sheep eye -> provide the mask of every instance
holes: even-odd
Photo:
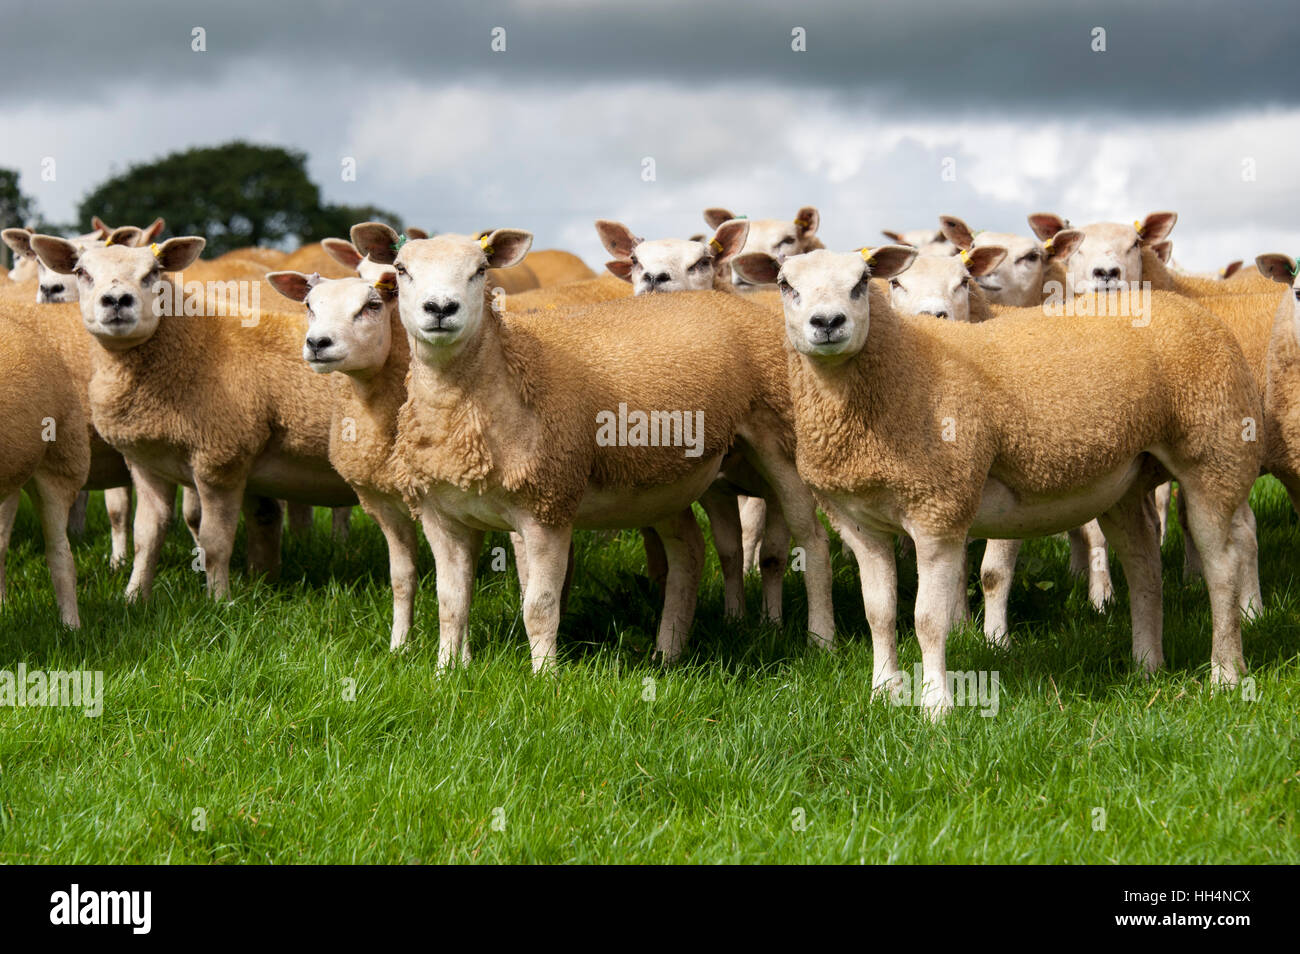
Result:
[[[691,266],[689,270],[694,271],[701,270],[709,264],[709,260],[706,258],[702,258]]]
[[[791,237],[787,236],[778,242],[777,247],[783,246],[789,244],[793,244],[795,240]]]
[[[900,281],[896,279],[891,279],[889,282],[889,288],[897,290],[902,290],[903,286],[902,286]]]
[[[407,269],[401,264],[395,264],[395,270],[397,274],[404,276],[408,275]]]
[[[1033,263],[1039,261],[1039,253],[1035,252],[1031,252],[1022,258],[1022,261],[1027,262]]]
[[[866,291],[869,286],[869,276],[864,274],[850,292],[850,298],[856,300]]]
[[[486,264],[480,266],[475,273],[475,277],[479,277],[485,275],[487,268]]]
[[[634,253],[629,258],[630,264],[635,267],[641,265]]]
[[[778,277],[777,284],[780,291],[785,292],[793,291],[792,286],[782,277]]]

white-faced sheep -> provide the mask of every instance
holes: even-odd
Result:
[[[936,714],[953,705],[944,649],[964,580],[964,554],[968,537],[1039,537],[1076,526],[1099,513],[1130,581],[1135,660],[1148,671],[1162,664],[1159,550],[1147,493],[1172,473],[1187,496],[1191,530],[1203,552],[1213,618],[1212,678],[1215,683],[1236,683],[1245,667],[1240,640],[1241,562],[1253,539],[1241,514],[1259,466],[1258,444],[1241,439],[1242,419],[1259,415],[1259,398],[1238,345],[1213,317],[1176,295],[1156,294],[1141,328],[1129,317],[1046,317],[1039,308],[976,325],[896,314],[872,278],[897,274],[909,264],[916,250],[887,245],[864,256],[818,251],[779,263],[766,256],[740,257],[734,265],[756,282],[777,281],[783,290],[800,473],[836,518],[857,556],[875,652],[875,686],[882,688],[901,682],[894,637],[897,598],[892,536],[905,531],[916,543],[920,579],[915,616],[923,663],[922,701]]]
[[[766,253],[780,260],[793,255],[824,247],[816,233],[820,224],[820,213],[816,207],[805,206],[796,213],[793,220],[765,219],[749,220],[749,228],[743,253]],[[723,223],[740,217],[723,208],[709,208],[704,211],[704,219],[711,228],[718,229]],[[732,282],[747,289],[748,284],[728,268]]]
[[[175,483],[196,488],[202,508],[199,537],[210,594],[221,599],[229,593],[229,562],[241,505],[247,515],[249,570],[274,574],[278,570],[281,517],[278,497],[323,506],[352,505],[356,497],[328,462],[330,387],[301,362],[301,342],[305,326],[299,316],[262,316],[252,323],[237,314],[194,314],[168,314],[177,294],[169,275],[192,264],[205,244],[200,237],[173,238],[149,248],[116,246],[82,250],[64,239],[35,235],[31,244],[48,269],[75,277],[81,288],[81,319],[97,344],[91,349],[94,373],[90,386],[92,419],[97,431],[130,461],[138,497],[135,525],[135,557],[127,598],[148,596],[174,503]]]
[[[360,278],[328,280],[295,272],[275,272],[266,277],[273,287],[292,300],[306,303],[309,321],[303,345],[303,357],[317,373],[339,372],[334,381],[328,455],[334,468],[353,488],[364,510],[377,522],[387,541],[393,597],[393,619],[390,646],[395,651],[404,645],[412,625],[414,598],[418,582],[416,572],[418,530],[404,496],[403,478],[394,458],[398,410],[407,398],[406,378],[409,366],[409,344],[397,314],[395,276],[390,268],[371,282]]]
[[[353,229],[354,244],[379,262],[391,257],[398,279],[400,316],[413,345],[408,401],[399,414],[397,452],[409,475],[437,564],[441,665],[469,660],[467,626],[476,555],[485,530],[514,530],[522,536],[529,569],[523,604],[534,669],[548,667],[555,659],[560,600],[572,530],[655,527],[664,541],[669,567],[656,650],[668,662],[678,657],[691,622],[703,560],[703,541],[690,506],[711,485],[727,453],[740,452],[774,488],[787,521],[807,553],[808,627],[812,639],[826,646],[833,640],[828,541],[815,513],[813,498],[795,471],[778,317],[731,294],[694,292],[607,302],[590,307],[583,322],[537,312],[502,319],[490,305],[485,272],[521,261],[531,242],[530,233],[502,228],[480,240],[450,234],[408,243],[395,252],[391,228],[371,222]]]

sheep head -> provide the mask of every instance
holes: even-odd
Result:
[[[904,274],[896,274],[890,281],[891,304],[897,312],[907,314],[925,314],[960,322],[969,322],[971,318],[971,290],[979,278],[987,275],[1004,262],[1008,250],[999,246],[989,245],[946,257],[918,255]]]
[[[81,248],[72,241],[45,235],[32,235],[31,245],[45,267],[58,274],[75,278],[85,327],[102,345],[111,350],[125,350],[147,341],[156,330],[165,309],[163,297],[157,293],[165,283],[164,274],[181,270],[196,260],[206,242],[202,237],[178,237],[148,248],[134,247],[140,231],[132,226],[114,230],[105,245]]]
[[[37,279],[36,302],[40,304],[52,304],[78,301],[79,285],[44,264],[32,246],[33,233],[30,229],[12,228],[3,231],[0,236],[16,255],[15,267],[9,276],[16,281]],[[66,240],[80,250],[102,245],[107,235],[96,232]]]
[[[927,256],[944,256],[956,254],[958,248],[942,230],[924,229],[903,231],[881,230],[883,234],[895,244],[906,245],[917,248],[919,254]]]
[[[1300,266],[1287,255],[1272,253],[1256,257],[1256,266],[1261,274],[1288,287],[1289,291],[1279,303],[1279,311],[1275,319],[1274,334],[1278,333],[1277,329],[1289,327],[1296,341],[1300,341]]]
[[[395,272],[401,321],[413,340],[417,358],[430,364],[453,359],[464,343],[473,339],[483,323],[486,303],[485,287],[488,269],[506,268],[521,262],[529,250],[534,236],[529,232],[507,228],[497,229],[477,240],[467,235],[444,234],[428,239],[406,241],[386,224],[371,222],[352,227],[351,238],[358,251],[377,262],[391,265]]]
[[[907,269],[917,259],[917,249],[905,246],[888,245],[852,253],[839,253],[819,249],[781,261],[762,253],[749,253],[739,256],[732,265],[746,281],[757,284],[776,283],[781,293],[788,337],[794,348],[802,354],[825,363],[837,363],[859,352],[867,340],[870,317],[870,278],[888,279]]]
[[[1092,224],[1082,228],[1083,239],[1065,262],[1069,285],[1076,295],[1122,288],[1143,280],[1141,251],[1145,247],[1153,247],[1165,241],[1178,219],[1175,212],[1153,212],[1141,221],[1130,224],[1110,222]],[[1051,239],[1069,225],[1057,216],[1047,213],[1029,215],[1029,222],[1038,238]]]
[[[732,219],[721,223],[712,238],[705,240],[666,239],[646,241],[636,236],[622,223],[598,219],[596,229],[606,249],[615,258],[605,266],[611,273],[633,285],[635,294],[691,290],[707,290],[713,288],[718,267],[739,253],[744,246],[750,227],[748,221]]]
[[[267,274],[267,280],[279,293],[292,300],[306,303],[309,323],[303,346],[303,358],[316,373],[336,371],[364,379],[379,371],[387,361],[391,347],[391,310],[397,299],[395,273],[390,265],[377,279],[349,278],[328,280],[294,271],[280,271]]]
[[[1007,253],[1000,263],[977,274],[971,273],[987,299],[994,304],[1019,307],[1036,306],[1044,300],[1044,284],[1051,263],[1065,260],[1075,251],[1083,240],[1083,233],[1073,229],[1062,229],[1044,241],[1012,233],[974,232],[961,219],[951,216],[941,216],[941,232],[957,249],[971,251],[986,247],[1000,247]]]
[[[814,206],[805,206],[798,211],[793,220],[765,219],[749,220],[748,234],[740,254],[765,253],[778,261],[823,247],[815,235],[820,223],[819,211]],[[711,208],[704,211],[704,218],[711,228],[719,228],[724,223],[738,217],[727,209]],[[736,284],[747,284],[732,268],[733,280]]]

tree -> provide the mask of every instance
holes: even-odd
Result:
[[[8,169],[0,169],[0,228],[21,227],[26,226],[36,215],[36,205],[33,199],[23,194],[19,186],[19,172]],[[11,253],[7,246],[0,244],[0,256],[6,268],[11,266]]]
[[[289,239],[308,241],[330,234],[340,234],[340,230],[321,232],[322,225],[334,226],[337,207],[322,205],[319,188],[307,177],[304,153],[275,146],[261,146],[237,141],[214,147],[197,147],[134,167],[100,185],[80,202],[78,213],[84,223],[94,214],[113,224],[145,224],[160,214],[172,234],[199,234],[208,239],[207,253],[214,256],[242,246],[279,244]],[[396,222],[396,217],[384,212],[384,219]]]

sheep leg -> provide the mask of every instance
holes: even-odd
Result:
[[[742,618],[744,614],[744,593],[743,536],[738,496],[723,489],[711,486],[699,500],[708,518],[715,549],[718,555],[724,587],[724,614],[732,618]]]
[[[184,522],[194,542],[197,546],[199,542],[199,531],[202,513],[199,495],[195,489],[183,485],[181,489],[182,505],[182,514]]]
[[[761,575],[765,616],[769,620],[779,624],[782,619],[782,605],[784,576],[789,560],[791,536],[779,506],[774,502],[765,505],[765,520],[762,532],[759,565]]]
[[[342,541],[349,538],[352,507],[334,507],[332,511],[332,535],[334,539]]]
[[[413,624],[414,600],[418,585],[416,562],[418,546],[417,528],[405,510],[381,498],[370,498],[359,495],[364,509],[376,522],[385,536],[389,557],[390,581],[393,597],[393,618],[389,650],[396,652],[404,648]]]
[[[509,535],[512,549],[514,553],[521,594],[526,591],[528,579],[528,570],[527,555],[522,536],[516,532],[511,531]]]
[[[1202,579],[1204,575],[1201,557],[1188,524],[1186,496],[1181,490],[1176,497],[1176,513],[1182,530],[1184,543],[1184,582],[1191,582]]]
[[[199,546],[205,571],[207,593],[214,600],[224,600],[230,596],[230,564],[239,515],[244,497],[242,481],[234,487],[219,487],[202,480],[196,480],[202,513],[199,532]]]
[[[1071,544],[1071,570],[1077,573],[1076,566],[1081,554],[1086,553],[1086,569],[1089,599],[1095,609],[1102,612],[1113,597],[1113,588],[1107,557],[1107,541],[1097,521],[1093,520],[1069,532]]]
[[[1153,490],[1158,525],[1160,545],[1163,547],[1167,535],[1169,506],[1172,495],[1173,481],[1166,481]]]
[[[956,622],[957,590],[964,586],[966,535],[944,536],[917,530],[912,535],[916,545],[918,565],[918,587],[915,611],[915,626],[921,649],[923,675],[920,701],[932,719],[939,719],[954,706],[946,666],[946,639]]]
[[[141,467],[132,467],[132,477],[138,499],[133,522],[134,556],[132,571],[125,594],[128,603],[139,599],[147,599],[150,595],[167,529],[173,514],[176,486],[164,478]]]
[[[981,565],[980,577],[984,598],[984,634],[988,643],[1003,648],[1009,647],[1009,617],[1008,608],[1018,555],[1024,542],[1018,539],[989,539]]]
[[[1098,518],[1099,525],[1115,549],[1124,572],[1130,595],[1133,657],[1137,665],[1147,673],[1153,672],[1163,666],[1162,629],[1162,589],[1158,521],[1153,496],[1135,486],[1113,507]]]
[[[471,657],[468,635],[469,617],[477,559],[484,537],[484,533],[446,518],[427,503],[421,510],[421,520],[434,556],[439,620],[439,643],[437,669],[441,672],[457,665],[469,664]],[[533,567],[530,562],[529,585],[533,585]]]
[[[896,625],[897,605],[897,571],[894,538],[888,534],[866,530],[839,513],[829,501],[823,501],[828,517],[849,546],[857,563],[865,614],[869,625],[873,647],[873,694],[892,693],[899,687],[902,677],[898,662]]]
[[[529,579],[523,602],[524,625],[529,638],[533,671],[537,673],[554,668],[557,652],[557,638],[564,584],[567,573],[572,532],[572,526],[548,526],[530,518],[519,527],[528,555]]]
[[[79,537],[85,533],[88,501],[89,497],[88,491],[82,490],[77,494],[69,513],[68,520],[68,534]]]
[[[760,425],[744,435],[746,459],[757,468],[771,488],[796,544],[804,548],[806,561],[804,580],[808,603],[808,629],[811,642],[825,649],[833,649],[835,631],[831,592],[832,577],[827,533],[816,513],[816,503],[810,490],[799,476],[793,460],[786,456],[772,436],[777,428]]]
[[[111,546],[110,569],[118,569],[126,564],[128,557],[128,528],[131,517],[131,485],[122,487],[108,488],[104,492],[104,499],[110,525]]]
[[[1236,686],[1246,669],[1241,642],[1241,620],[1242,558],[1239,529],[1234,528],[1234,522],[1246,527],[1247,521],[1239,509],[1249,505],[1244,501],[1235,507],[1202,490],[1198,483],[1180,480],[1180,495],[1186,496],[1189,528],[1200,554],[1211,605],[1212,628],[1211,681],[1214,686]]]
[[[740,497],[740,518],[742,533],[744,563],[743,570],[746,575],[759,567],[760,548],[765,520],[766,499],[759,497]]]
[[[704,563],[704,539],[692,510],[688,508],[675,517],[654,525],[664,545],[668,568],[665,586],[665,596],[656,643],[656,652],[662,664],[671,664],[679,658],[692,625]]]
[[[647,574],[653,587],[661,593],[665,584],[668,571],[668,564],[663,542],[653,527],[640,528],[647,561]]]
[[[1247,500],[1233,515],[1232,534],[1240,554],[1242,572],[1241,601],[1240,610],[1247,619],[1257,618],[1263,610],[1263,602],[1259,574],[1257,530],[1256,518]]]
[[[71,481],[63,477],[39,471],[27,487],[38,508],[45,544],[45,554],[62,623],[69,628],[80,628],[76,589],[76,570],[67,534],[69,514],[83,481]]]
[[[4,601],[6,590],[6,576],[7,554],[14,524],[21,500],[21,491],[15,491],[0,501],[0,602]]]
[[[290,531],[296,535],[302,535],[310,533],[313,525],[313,509],[311,505],[298,502],[286,502]]]
[[[245,517],[247,567],[250,577],[263,576],[270,580],[277,579],[280,571],[281,555],[281,542],[284,519],[280,501],[273,498],[249,495],[243,499],[243,510]]]

